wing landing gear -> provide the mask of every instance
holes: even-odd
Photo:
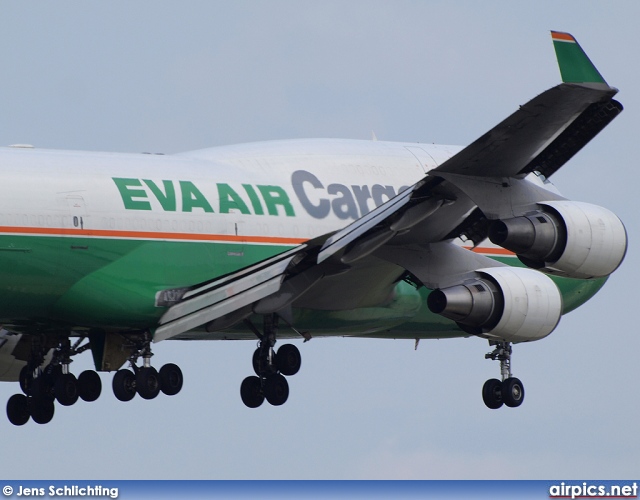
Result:
[[[289,394],[289,385],[284,375],[289,376],[296,374],[299,370],[301,365],[301,356],[297,347],[292,344],[284,344],[278,350],[274,351],[278,326],[278,314],[266,314],[264,318],[263,332],[261,333],[249,320],[245,320],[246,326],[251,329],[259,339],[258,346],[253,355],[252,362],[256,375],[245,378],[241,385],[240,392],[243,403],[250,408],[259,407],[265,400],[274,406],[280,406],[287,401]]]
[[[142,398],[148,400],[154,399],[161,392],[167,395],[175,395],[181,390],[183,383],[183,375],[181,370],[177,365],[170,363],[162,366],[159,372],[151,365],[151,336],[148,332],[132,342],[129,362],[132,369],[120,369],[115,373],[112,383],[112,387],[115,397],[121,401],[130,401],[137,393]],[[143,359],[142,366],[138,366],[137,362],[139,358]]]
[[[517,407],[521,405],[524,399],[525,394],[523,384],[519,379],[512,376],[511,369],[511,363],[512,347],[510,342],[489,342],[496,348],[491,352],[486,354],[485,359],[499,360],[502,380],[494,379],[490,379],[485,382],[482,391],[483,400],[486,406],[491,409],[497,409],[505,405],[509,407]]]

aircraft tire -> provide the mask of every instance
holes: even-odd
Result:
[[[260,376],[261,372],[260,367],[260,350],[259,348],[254,351],[252,358],[252,364],[254,371],[256,375]]]
[[[278,369],[277,362],[277,354],[274,354],[273,364],[270,365],[265,357],[261,357],[261,349],[259,348],[254,351],[252,359],[252,364],[255,374],[259,377],[265,377],[277,373]]]
[[[301,366],[301,356],[297,347],[292,344],[284,344],[278,349],[276,357],[276,363],[279,370],[283,375],[290,376],[295,375],[299,370]]]
[[[284,376],[280,374],[276,374],[267,378],[265,382],[265,388],[264,390],[267,401],[274,406],[279,406],[285,403],[288,399],[289,391],[288,383]]]
[[[112,385],[113,393],[117,399],[124,402],[129,401],[136,395],[136,377],[132,371],[127,369],[122,369],[117,371],[113,378]]]
[[[19,384],[21,389],[25,395],[28,395],[31,390],[32,385],[33,381],[33,372],[26,364],[21,370],[19,376]]]
[[[249,376],[243,380],[240,390],[242,402],[249,408],[257,408],[263,403],[265,398],[262,392],[260,379],[256,376]]]
[[[180,392],[183,385],[183,375],[181,369],[176,365],[172,363],[169,363],[162,366],[159,372],[160,382],[160,388],[163,393],[170,396],[175,395]]]
[[[502,382],[502,399],[505,405],[509,407],[517,407],[521,405],[524,399],[525,394],[523,385],[521,381],[514,377],[510,377]]]
[[[27,423],[30,417],[28,398],[23,394],[15,394],[9,398],[6,409],[8,418],[11,423],[16,426],[21,426]]]
[[[497,379],[488,379],[483,386],[482,393],[483,400],[486,406],[491,409],[496,409],[500,408],[503,404],[502,393],[502,382]]]
[[[32,398],[30,401],[30,410],[31,416],[34,421],[39,424],[44,424],[49,423],[52,419],[55,412],[55,408],[53,400],[48,398],[44,399],[40,398],[36,399]]]
[[[53,385],[52,383],[53,377],[42,372],[39,377],[33,379],[30,390],[30,396],[37,400],[49,400],[53,401],[55,398],[53,394]]]
[[[138,393],[143,399],[150,400],[155,398],[159,394],[161,387],[160,377],[156,369],[152,367],[143,368],[145,367],[139,369],[136,378],[136,389]]]
[[[102,388],[102,383],[100,377],[96,371],[92,370],[85,370],[78,376],[78,392],[79,396],[83,401],[92,402],[98,399],[101,394]]]
[[[59,375],[55,380],[54,391],[56,400],[63,406],[71,406],[77,402],[78,398],[78,382],[75,376],[69,373]]]

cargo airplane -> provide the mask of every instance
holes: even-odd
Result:
[[[478,337],[490,342],[489,358],[500,362],[500,377],[488,380],[481,391],[485,405],[493,409],[520,406],[525,394],[522,382],[511,373],[512,344],[541,340],[555,330],[561,316],[592,298],[623,260],[627,246],[626,230],[618,217],[605,208],[564,198],[548,179],[623,110],[610,88],[571,34],[551,32],[563,82],[537,96],[467,147],[395,142],[322,139],[273,141],[212,148],[171,155],[40,150],[24,144],[0,149],[0,172],[4,190],[0,205],[0,380],[18,381],[21,391],[7,401],[7,417],[13,424],[48,423],[56,406],[96,400],[103,389],[98,371],[115,371],[111,388],[119,401],[177,394],[184,383],[181,369],[171,362],[157,369],[151,363],[153,343],[166,340],[255,339],[258,346],[252,357],[254,372],[240,384],[241,399],[247,407],[284,404],[290,394],[286,378],[299,371],[302,357],[293,342],[276,347],[276,340],[334,336],[407,339]],[[90,350],[96,368],[74,375],[69,368],[74,356]]]

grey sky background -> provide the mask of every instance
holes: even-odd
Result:
[[[111,375],[103,374],[103,396],[96,402],[59,407],[51,424],[14,427],[2,416],[0,422],[3,456],[0,479],[233,479],[237,478],[312,479],[404,478],[435,479],[637,478],[640,462],[637,282],[639,77],[638,63],[640,3],[633,1],[601,2],[300,1],[166,2],[139,1],[0,2],[0,144],[29,143],[45,148],[168,153],[239,142],[302,137],[337,137],[386,140],[468,144],[537,94],[560,82],[549,29],[572,32],[609,83],[619,88],[625,111],[552,179],[567,197],[609,207],[625,221],[631,243],[625,263],[593,300],[564,318],[553,335],[536,343],[514,346],[513,370],[526,386],[526,400],[520,409],[487,410],[481,400],[483,381],[499,375],[498,363],[483,359],[489,345],[481,339],[422,341],[416,352],[411,341],[318,338],[300,346],[303,358],[301,373],[289,379],[291,394],[285,406],[246,409],[238,396],[241,379],[251,374],[252,342],[164,342],[155,346],[154,366],[175,361],[184,371],[185,387],[178,396],[120,403],[111,393]],[[1,405],[18,389],[16,383],[0,385]],[[71,365],[75,374],[90,366],[87,353]]]

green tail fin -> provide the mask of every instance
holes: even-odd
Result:
[[[597,83],[607,85],[606,82],[572,35],[563,32],[551,31],[554,46],[563,82],[568,83]]]

